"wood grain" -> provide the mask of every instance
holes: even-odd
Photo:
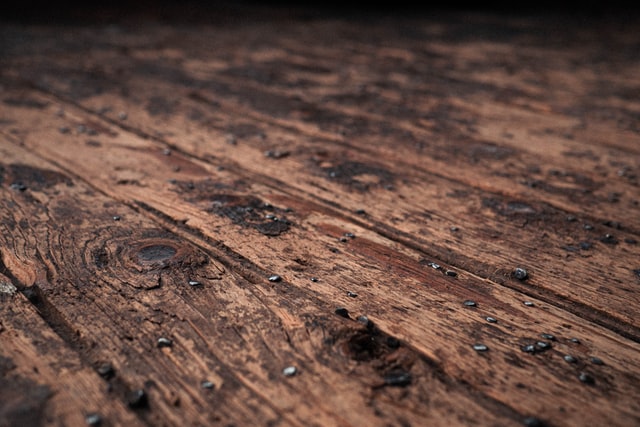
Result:
[[[214,26],[72,27],[1,27],[0,112],[0,282],[17,291],[1,309],[35,321],[56,344],[37,368],[49,373],[35,376],[26,369],[42,346],[24,323],[3,321],[0,331],[12,344],[3,349],[2,396],[12,381],[40,393],[35,405],[48,423],[77,423],[96,407],[107,425],[192,425],[637,425],[640,420],[637,238],[640,232],[638,68],[634,55],[640,45],[632,19],[616,23],[596,21],[591,29],[562,21],[467,15],[465,26],[454,16],[369,20],[313,19],[306,21],[256,20]],[[78,371],[56,381],[51,366],[68,356]],[[146,390],[147,403],[127,406],[133,390]],[[25,400],[0,412],[12,424]],[[94,371],[108,361],[116,373],[100,380]],[[516,267],[527,269],[527,278],[516,278]]]

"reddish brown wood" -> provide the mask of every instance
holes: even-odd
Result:
[[[12,289],[2,311],[31,319],[57,343],[39,369],[48,370],[68,354],[78,372],[67,377],[34,376],[25,368],[43,347],[24,323],[1,322],[0,338],[12,337],[0,352],[6,360],[19,360],[22,347],[31,349],[15,370],[2,369],[2,396],[14,381],[31,381],[51,390],[80,390],[86,399],[63,393],[40,399],[47,423],[76,423],[95,407],[112,424],[188,425],[519,425],[531,416],[551,425],[634,425],[640,422],[638,292],[638,192],[637,63],[630,54],[640,43],[630,24],[593,23],[607,43],[570,24],[558,43],[546,35],[558,24],[530,17],[505,21],[473,15],[464,30],[451,16],[438,19],[387,18],[379,22],[316,19],[310,22],[252,21],[236,26],[59,29],[2,27],[5,40],[18,40],[5,50],[0,109],[0,289]],[[148,395],[148,408],[126,408],[128,392],[142,388]],[[118,374],[105,382],[94,371],[107,360]],[[0,412],[11,423],[16,417],[7,403]],[[515,278],[515,267],[527,268],[527,279]],[[297,368],[291,378],[282,372],[289,365]],[[373,323],[373,328],[356,319],[363,314]]]

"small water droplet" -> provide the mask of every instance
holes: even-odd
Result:
[[[547,425],[545,422],[535,417],[528,417],[523,420],[523,425],[526,427],[546,427]]]
[[[157,340],[157,346],[158,348],[171,347],[173,344],[172,340],[169,339],[164,337],[162,337]]]
[[[590,375],[590,374],[582,372],[582,373],[579,374],[579,380],[584,383],[587,384],[591,385],[595,384],[595,378]]]
[[[525,306],[532,307],[536,305],[532,302],[530,301],[525,301],[523,303]]]
[[[564,355],[563,358],[566,362],[571,363],[576,363],[577,361],[577,360],[574,356],[568,355]]]
[[[403,387],[410,385],[412,380],[410,373],[403,371],[399,371],[395,372],[392,372],[384,376],[384,380],[385,384],[390,386]]]
[[[448,276],[452,277],[456,277],[458,275],[455,271],[449,270],[448,270],[444,273]]]
[[[433,262],[429,262],[428,265],[429,266],[434,269],[438,270],[442,268],[439,264]]]
[[[352,239],[356,237],[354,233],[348,232],[344,234],[344,237],[350,238]]]
[[[535,354],[537,350],[536,351],[536,346],[532,344],[528,344],[521,347],[521,349],[523,352]]]
[[[489,316],[488,318],[487,316],[485,320],[490,323],[497,323],[497,319],[494,318]]]
[[[193,287],[200,286],[202,285],[201,282],[193,280],[190,280],[188,283],[189,285]]]
[[[518,267],[513,272],[513,276],[518,280],[526,280],[528,277],[528,273],[526,269]]]
[[[102,363],[97,369],[98,374],[105,379],[110,379],[114,377],[115,375],[115,371],[113,367],[110,363]]]
[[[338,315],[345,318],[349,318],[349,313],[347,309],[343,307],[338,307],[340,308],[336,308],[334,312]]]
[[[554,335],[546,333],[542,333],[541,336],[543,338],[548,340],[555,341],[556,339]]]
[[[475,344],[474,346],[473,344],[473,349],[478,352],[484,352],[488,351],[488,347],[486,345],[482,344]]]
[[[552,348],[552,347],[551,343],[543,341],[538,341],[536,344],[537,347],[542,351],[544,351]]]
[[[455,226],[451,226],[453,227],[450,227],[450,231],[455,232],[459,231],[459,227]]]
[[[121,219],[121,217],[119,216],[113,216],[113,220],[116,221],[120,221]]]
[[[570,342],[577,344],[579,344],[582,342],[577,338],[572,338],[571,337]]]
[[[142,389],[132,391],[127,398],[127,403],[129,407],[133,409],[137,409],[144,408],[148,406],[148,400],[146,392]]]
[[[466,300],[462,303],[466,306],[471,307],[476,307],[477,305],[477,303],[475,301],[471,300]]]
[[[373,328],[373,322],[366,316],[362,315],[357,318],[357,320],[358,322],[364,325],[368,328]]]
[[[281,276],[277,275],[273,275],[268,278],[268,280],[271,282],[280,282],[282,280]]]
[[[604,363],[600,358],[596,357],[591,357],[591,362],[596,365],[604,365]]]
[[[352,298],[355,298],[359,295],[356,293],[352,292],[348,291],[350,292],[347,292],[347,296],[348,296]]]
[[[27,186],[20,182],[15,182],[10,185],[10,188],[13,190],[20,191],[18,192],[23,192],[27,190]]]
[[[313,282],[317,282],[320,280],[316,277],[312,277],[310,280]]]
[[[285,368],[282,371],[285,376],[289,377],[293,376],[297,374],[297,368],[294,366],[289,366]]]
[[[201,383],[201,387],[207,389],[212,389],[216,386],[210,381],[206,380]]]
[[[100,415],[95,413],[90,413],[92,414],[88,414],[85,418],[85,421],[88,426],[95,427],[99,427],[102,423],[102,419]]]

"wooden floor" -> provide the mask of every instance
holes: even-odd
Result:
[[[347,15],[233,10],[181,20],[158,19],[43,24],[4,23],[0,28],[0,426],[596,426],[640,426],[640,20],[637,16],[595,17],[448,12],[407,15]]]

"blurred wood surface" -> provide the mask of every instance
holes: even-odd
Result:
[[[34,24],[3,23],[0,33],[0,425],[298,426],[537,426],[640,425],[640,189],[640,20],[635,14],[619,17],[444,12],[366,15],[243,7],[189,14],[189,18]]]

